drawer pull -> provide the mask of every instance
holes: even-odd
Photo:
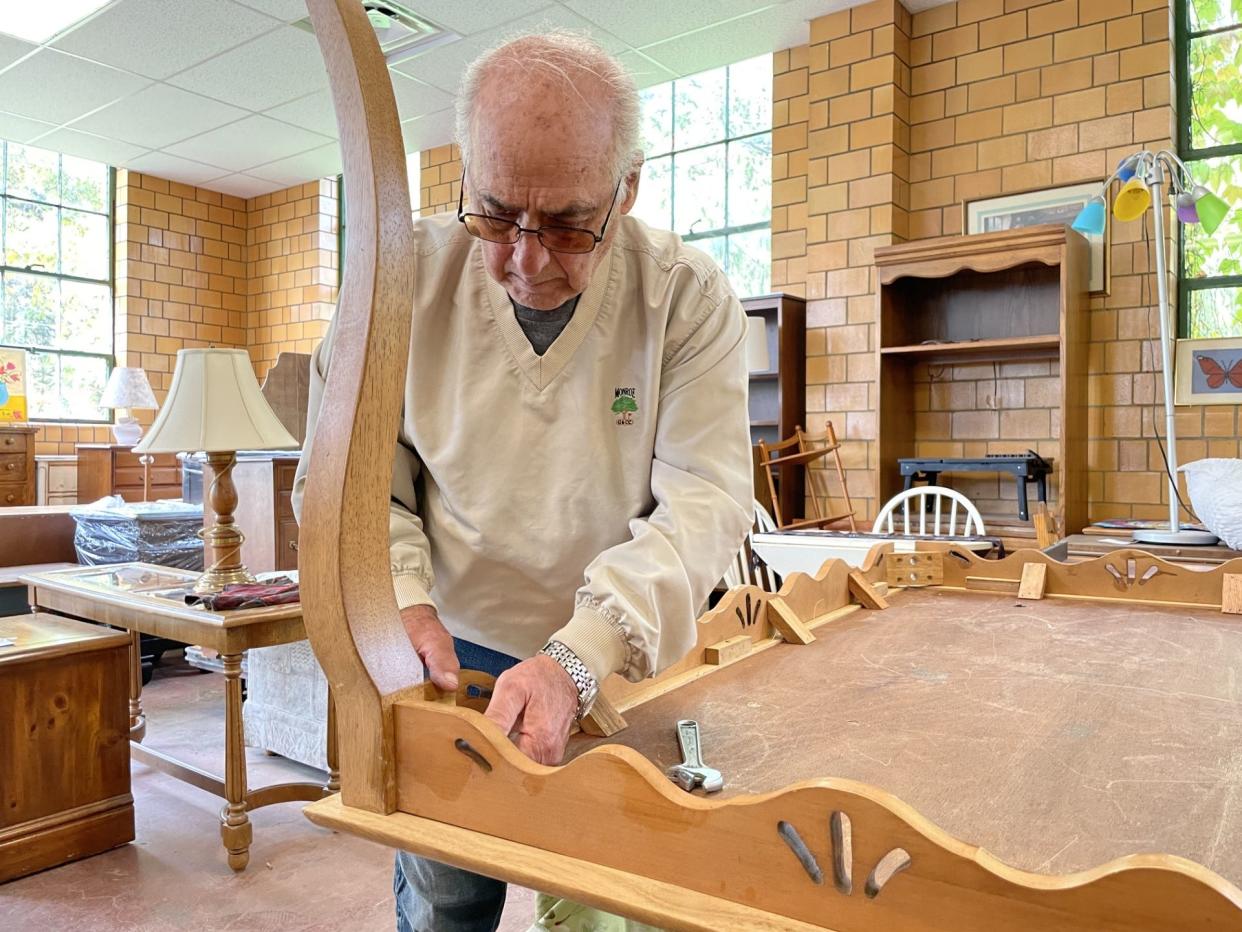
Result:
[[[5,444],[10,446],[14,445],[16,441],[14,437],[10,436],[6,436],[4,440]]]
[[[298,540],[290,540],[288,543],[290,549],[294,551],[298,551]]]
[[[11,503],[15,501],[15,493],[9,493],[5,499],[6,503]]]
[[[5,467],[7,471],[14,471],[18,464],[11,462],[7,463]]]

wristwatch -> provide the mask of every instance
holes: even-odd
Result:
[[[560,665],[569,675],[578,691],[579,700],[575,719],[579,721],[588,714],[599,692],[599,683],[586,666],[568,646],[556,640],[551,640],[538,652],[548,656]]]

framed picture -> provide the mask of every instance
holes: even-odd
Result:
[[[28,413],[25,384],[26,362],[25,350],[5,348],[0,350],[0,424],[23,423],[27,421]]]
[[[1189,339],[1177,341],[1174,372],[1175,380],[1175,403],[1179,405],[1202,404],[1242,404],[1242,337],[1211,339]]]
[[[1099,181],[980,199],[964,203],[963,228],[967,234],[995,232],[1049,223],[1071,224],[1083,206],[1100,191]],[[1107,295],[1109,290],[1108,262],[1110,225],[1106,225],[1105,233],[1097,235],[1085,235],[1090,248],[1089,290],[1092,295]]]

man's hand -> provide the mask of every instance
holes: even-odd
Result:
[[[553,659],[543,654],[537,654],[504,672],[498,679],[485,715],[506,734],[513,736],[517,748],[536,762],[549,765],[558,765],[563,757],[568,736],[577,712],[579,698],[577,688],[569,674]]]
[[[439,619],[435,607],[426,603],[402,609],[400,616],[409,639],[429,673],[432,682],[439,688],[446,691],[456,691],[458,683],[459,664],[454,648],[452,638]]]

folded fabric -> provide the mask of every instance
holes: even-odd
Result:
[[[200,604],[211,611],[226,611],[295,603],[300,602],[299,584],[286,577],[278,577],[261,583],[237,584],[227,586],[218,593],[202,595],[188,593],[185,597],[187,605]]]

